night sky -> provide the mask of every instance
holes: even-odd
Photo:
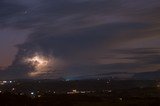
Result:
[[[0,62],[1,78],[53,78],[53,79],[57,78],[74,79],[79,78],[100,77],[104,77],[105,75],[118,74],[126,74],[122,77],[130,77],[130,74],[145,72],[153,72],[160,69],[160,0],[0,0]],[[47,63],[47,67],[43,65]],[[38,60],[44,60],[39,62]],[[34,61],[33,59],[38,59]],[[35,66],[39,65],[39,67]]]

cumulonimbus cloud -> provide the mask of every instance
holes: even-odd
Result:
[[[52,59],[56,58],[60,61],[61,65],[57,65],[58,67],[62,66],[67,63],[69,69],[63,68],[59,69],[59,67],[53,70],[61,70],[56,77],[60,77],[71,76],[76,74],[80,74],[95,73],[106,71],[118,71],[118,69],[115,70],[112,66],[119,66],[123,68],[123,66],[127,65],[127,68],[124,68],[126,72],[129,68],[140,66],[133,63],[132,59],[121,59],[125,56],[120,55],[117,59],[110,57],[109,60],[111,61],[107,61],[107,58],[111,55],[110,52],[116,55],[122,54],[127,56],[128,54],[124,53],[118,53],[112,50],[116,49],[120,49],[125,50],[131,49],[131,51],[137,50],[136,47],[147,48],[151,48],[150,44],[152,44],[152,49],[155,45],[158,49],[158,43],[156,39],[159,39],[159,32],[158,30],[160,25],[156,22],[159,22],[159,7],[160,3],[159,0],[138,0],[111,0],[96,0],[92,1],[90,0],[86,0],[82,2],[77,2],[81,0],[72,0],[39,0],[26,0],[28,1],[20,0],[12,1],[8,0],[6,1],[0,1],[0,13],[4,15],[0,19],[0,24],[4,27],[13,27],[17,29],[24,29],[28,30],[32,32],[28,37],[24,43],[17,46],[18,52],[12,64],[8,70],[13,70],[14,75],[19,75],[24,77],[30,73],[30,67],[23,63],[22,61],[24,57],[32,56],[34,54],[38,52],[43,52],[44,57],[50,55],[54,58]],[[148,60],[148,63],[144,63],[149,66],[153,60],[149,60],[146,58],[141,61]],[[47,69],[47,71],[41,73],[46,73],[52,69]],[[102,57],[106,57],[101,62]],[[124,61],[121,63],[119,58]],[[133,55],[130,51],[129,55]],[[156,61],[156,58],[151,58]],[[95,66],[97,70],[93,69]],[[7,12],[2,10],[6,9]],[[130,62],[126,64],[126,63],[129,60]],[[135,58],[139,56],[137,54]],[[79,69],[80,71],[74,71]],[[144,41],[146,43],[144,46]]]

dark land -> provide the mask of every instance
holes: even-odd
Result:
[[[160,82],[157,80],[112,80],[104,79],[106,80],[97,79],[95,80],[79,80],[75,81],[57,80],[15,80],[1,81],[0,84],[0,106],[159,106],[160,104]]]

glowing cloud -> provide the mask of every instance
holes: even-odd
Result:
[[[53,68],[54,64],[53,65],[54,61],[53,57],[46,57],[37,53],[31,57],[28,57],[24,59],[24,62],[31,65],[31,66],[35,69],[28,73],[29,76],[34,77],[41,76],[39,75],[45,74],[50,71],[51,65]]]

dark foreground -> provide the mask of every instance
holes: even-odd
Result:
[[[0,95],[0,106],[160,106],[160,98],[156,97],[121,97],[123,98],[115,97],[104,97],[84,95],[80,95],[76,94],[72,95],[44,95],[43,97],[39,97],[33,98],[23,95],[17,95],[9,93],[5,93]]]
[[[154,81],[128,80],[97,80],[75,81],[49,81],[51,80],[30,81],[26,80],[28,81],[1,81],[0,86],[0,106],[160,106],[160,81]]]

